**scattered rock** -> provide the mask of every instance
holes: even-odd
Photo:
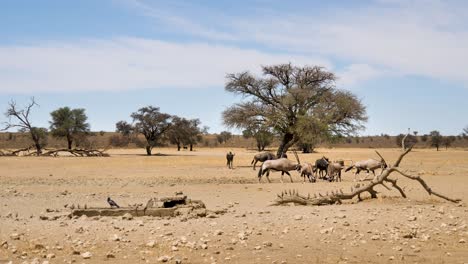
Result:
[[[146,247],[152,248],[155,247],[156,243],[154,240],[150,240],[146,245]]]
[[[266,241],[264,243],[263,241],[263,246],[266,247],[272,247],[273,243],[272,245],[272,242]]]
[[[14,240],[20,240],[20,234],[16,233],[12,233],[10,236],[11,239]]]
[[[294,218],[294,220],[302,220],[303,218],[303,216],[301,215],[295,215]]]
[[[158,258],[158,262],[168,262],[170,258],[167,256],[162,256]]]
[[[127,213],[122,216],[122,220],[132,220],[133,218],[133,216],[129,213]]]
[[[328,234],[333,232],[334,228],[335,227],[331,227],[329,228],[328,228],[320,230],[320,233],[323,234]]]
[[[83,259],[90,259],[92,257],[92,253],[88,252],[84,252],[86,253],[82,253],[81,255]]]

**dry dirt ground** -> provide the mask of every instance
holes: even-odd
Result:
[[[315,207],[291,206],[268,206],[283,189],[296,189],[303,194],[325,193],[340,188],[348,192],[353,184],[353,172],[346,172],[341,183],[320,182],[303,184],[297,172],[292,172],[294,183],[285,178],[285,183],[279,183],[279,172],[271,175],[272,183],[258,183],[256,173],[249,164],[255,151],[235,148],[234,170],[225,167],[225,155],[228,149],[215,148],[178,152],[172,149],[156,149],[157,155],[149,157],[143,155],[143,150],[111,150],[109,158],[41,157],[0,157],[0,263],[156,263],[166,261],[170,263],[468,263],[468,207],[468,151],[460,150],[439,151],[429,150],[414,150],[399,166],[411,173],[421,175],[434,190],[463,200],[462,204],[455,204],[430,196],[415,182],[398,177],[400,185],[405,187],[408,199],[400,198],[396,190],[378,189],[380,198],[338,205]],[[124,220],[120,217],[61,218],[52,221],[39,219],[49,209],[68,212],[64,205],[76,204],[99,207],[107,206],[106,199],[109,195],[121,205],[144,203],[150,198],[172,195],[177,191],[181,191],[193,199],[201,199],[209,210],[227,209],[227,213],[216,218],[186,219],[182,217],[171,218],[137,217],[131,220]],[[377,156],[372,149],[319,149],[317,154],[300,154],[301,161],[313,161],[323,155],[336,159],[357,160]],[[380,152],[392,163],[400,152],[395,149],[385,149]]]

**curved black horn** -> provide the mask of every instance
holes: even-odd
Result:
[[[293,152],[295,156],[298,163],[300,164],[300,161],[297,153],[294,149]]]

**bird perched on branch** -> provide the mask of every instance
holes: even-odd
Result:
[[[109,197],[108,196],[107,201],[111,207],[112,208],[117,207],[115,208],[120,208],[120,206],[114,201]]]

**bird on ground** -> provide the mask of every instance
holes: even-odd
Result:
[[[111,208],[116,207],[116,208],[120,208],[120,206],[114,201],[109,197],[108,196],[107,201],[111,207]]]

